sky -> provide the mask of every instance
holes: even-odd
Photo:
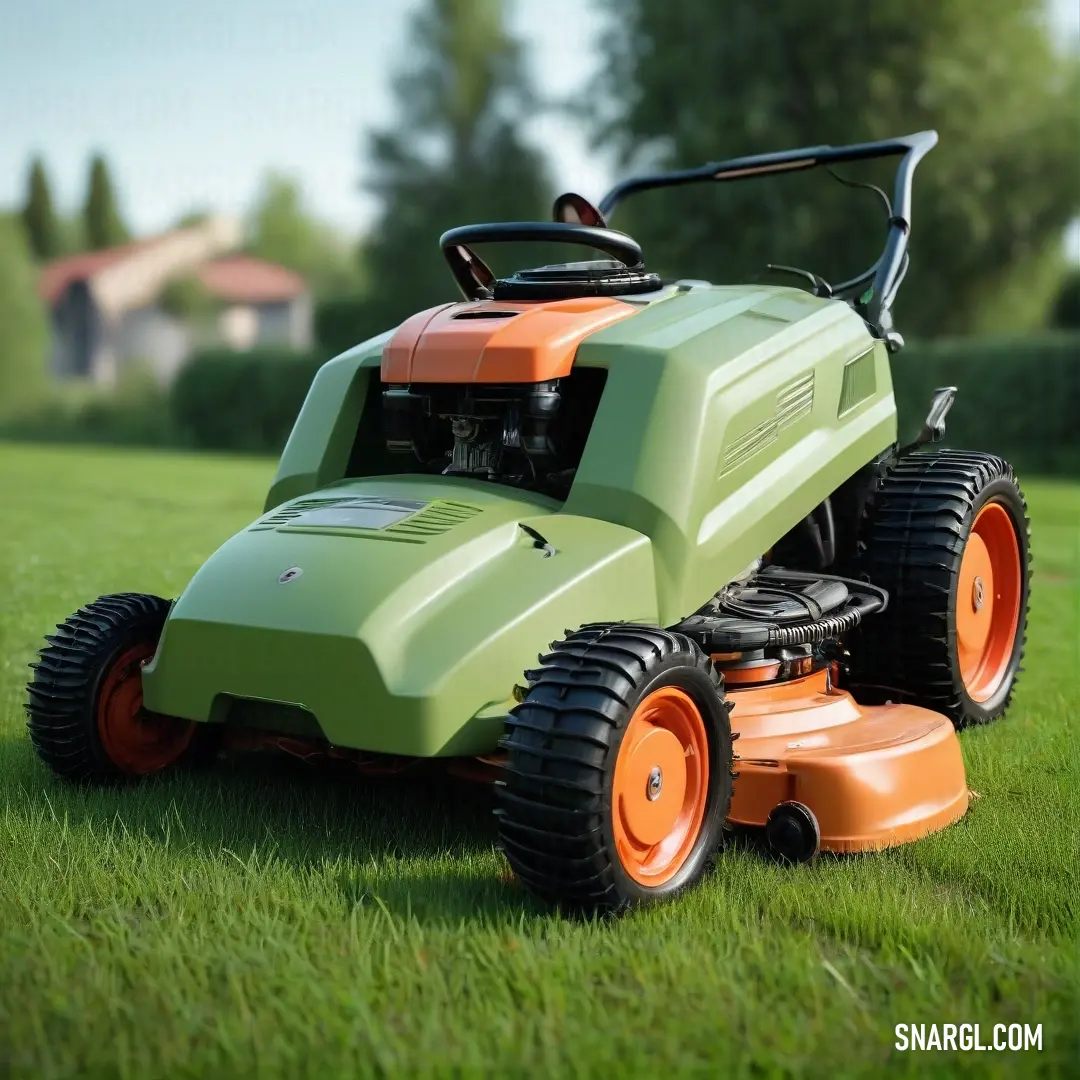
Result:
[[[164,228],[187,210],[205,207],[238,214],[251,202],[266,168],[295,174],[320,216],[355,234],[370,220],[375,207],[359,186],[363,178],[362,132],[394,121],[390,78],[406,54],[408,22],[418,0],[193,0],[161,5],[131,0],[0,0],[0,207],[21,202],[29,160],[34,152],[44,155],[58,204],[74,209],[82,198],[89,155],[98,147],[107,152],[126,218],[138,233]],[[563,98],[595,71],[596,12],[581,0],[517,0],[510,27],[530,45],[530,67],[540,90]],[[547,118],[530,125],[529,135],[548,151],[556,180],[591,197],[606,191],[609,170],[597,163],[574,124]]]
[[[21,202],[29,160],[35,152],[44,155],[58,205],[68,213],[82,200],[89,154],[99,148],[108,155],[126,219],[139,234],[166,228],[184,212],[201,208],[238,215],[249,207],[267,168],[293,174],[301,182],[311,207],[341,230],[355,236],[370,222],[376,207],[361,189],[363,131],[393,121],[390,79],[406,54],[408,21],[420,0],[193,0],[159,5],[140,0],[0,0],[0,209]],[[541,92],[565,99],[585,85],[597,67],[595,44],[601,25],[593,4],[583,0],[515,0],[510,26],[530,48],[530,69]],[[527,133],[547,152],[557,184],[596,200],[613,179],[610,163],[597,156],[573,122],[547,117],[529,123]],[[1061,38],[1080,40],[1080,0],[1047,0]],[[1068,241],[1080,259],[1080,231]]]

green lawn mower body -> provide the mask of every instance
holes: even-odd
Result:
[[[573,367],[600,369],[607,377],[587,444],[566,502],[477,480],[400,474],[364,475],[385,462],[350,459],[368,397],[379,394],[383,338],[359,346],[321,368],[286,448],[263,517],[215,552],[174,604],[156,657],[143,674],[146,705],[155,712],[224,724],[237,701],[250,717],[259,699],[288,704],[305,731],[345,747],[404,755],[474,755],[494,750],[523,670],[568,627],[605,620],[669,626],[700,606],[897,437],[887,352],[850,308],[791,288],[678,288],[580,343]],[[405,512],[355,516],[358,525],[334,524],[334,509],[364,498],[404,502]],[[521,526],[530,526],[555,549],[550,557]]]
[[[881,143],[807,148],[627,180],[595,207],[573,193],[556,200],[554,221],[467,225],[444,234],[440,245],[463,299],[426,310],[330,361],[319,370],[289,438],[261,517],[215,551],[175,601],[138,593],[104,596],[75,613],[47,639],[28,689],[29,733],[40,756],[59,774],[75,781],[130,780],[231,747],[264,746],[348,759],[368,773],[437,765],[496,781],[500,840],[515,875],[543,899],[611,911],[671,895],[702,876],[731,826],[756,831],[780,859],[873,849],[916,839],[963,816],[969,800],[957,729],[996,718],[1007,707],[1022,654],[1028,595],[1028,534],[1024,502],[1009,464],[987,453],[936,450],[956,388],[938,390],[916,441],[900,445],[889,358],[903,346],[889,311],[908,264],[911,172],[937,138],[927,132]],[[725,181],[883,156],[901,157],[880,260],[841,285],[787,266],[808,288],[661,280],[645,268],[640,246],[606,221],[622,197],[657,186]],[[474,244],[534,241],[591,246],[607,258],[542,266],[498,280],[474,251]]]

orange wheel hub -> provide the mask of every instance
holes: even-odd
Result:
[[[1007,676],[1017,633],[1021,606],[1022,576],[1019,543],[1011,516],[1001,503],[989,502],[979,510],[972,525],[960,566],[956,604],[957,653],[961,676],[971,700],[982,702],[992,697]]]
[[[106,755],[117,768],[130,775],[143,775],[155,772],[175,762],[190,744],[195,732],[195,724],[185,720],[149,713],[143,709],[141,666],[155,653],[153,644],[141,644],[124,651],[106,671],[97,703],[97,730]]]
[[[699,709],[685,692],[669,685],[652,692],[638,706],[628,724],[617,758],[613,786],[613,827],[616,849],[622,867],[633,880],[644,886],[660,886],[670,880],[684,864],[699,835],[705,813],[709,783],[708,735]]]

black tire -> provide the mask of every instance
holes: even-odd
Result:
[[[853,573],[889,590],[887,611],[869,617],[849,641],[850,663],[847,684],[857,699],[868,703],[909,702],[949,715],[957,729],[994,720],[1008,708],[1024,651],[1030,580],[1030,531],[1026,504],[1011,466],[1000,457],[978,452],[939,450],[906,455],[885,474],[868,507]],[[989,503],[998,503],[1006,512],[1015,534],[1019,556],[1019,610],[1010,657],[994,690],[981,700],[974,699],[963,679],[958,649],[957,614],[960,568],[976,516]]]
[[[39,757],[55,774],[67,780],[86,783],[116,783],[148,774],[110,756],[99,729],[99,706],[108,674],[124,656],[141,647],[154,651],[170,607],[168,600],[151,595],[127,593],[104,596],[74,613],[51,634],[32,667],[35,675],[28,685],[27,717],[30,739]],[[172,730],[164,725],[179,725],[192,728],[189,738],[173,758],[161,768],[208,759],[216,750],[217,725],[189,724],[140,711],[138,716],[158,724],[166,732]],[[137,670],[116,680],[138,677]]]
[[[531,685],[523,702],[512,711],[504,744],[508,752],[504,783],[499,788],[499,840],[513,871],[526,886],[549,903],[586,912],[614,912],[675,895],[701,878],[721,844],[732,792],[732,738],[722,681],[711,662],[688,637],[663,630],[631,624],[601,624],[581,627],[540,657],[540,668],[525,673]],[[648,695],[664,687],[674,687],[692,698],[707,732],[709,767],[705,809],[700,828],[685,860],[670,879],[656,886],[640,884],[624,869],[615,844],[612,793],[616,766],[626,729],[637,707]]]

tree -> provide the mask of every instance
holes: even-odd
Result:
[[[28,176],[26,197],[22,213],[22,220],[32,253],[39,260],[51,259],[60,254],[62,249],[61,229],[55,212],[48,180],[42,159],[38,156],[33,160]]]
[[[83,239],[85,230],[83,216],[79,209],[72,213],[58,216],[57,223],[58,227],[59,249],[61,255],[75,253],[85,250],[85,245]]]
[[[87,248],[91,250],[106,248],[125,243],[131,237],[121,219],[111,177],[103,155],[97,154],[91,160],[87,192],[83,211],[84,241]]]
[[[1066,276],[1058,292],[1051,310],[1050,325],[1055,328],[1074,330],[1080,330],[1080,268],[1075,268]]]
[[[547,218],[551,194],[542,157],[523,142],[518,131],[519,120],[534,109],[535,101],[525,73],[521,46],[506,33],[501,0],[428,0],[412,21],[411,63],[393,80],[399,113],[395,125],[368,137],[372,175],[368,186],[381,201],[381,212],[363,251],[369,274],[370,331],[386,330],[418,309],[458,298],[454,282],[438,249],[438,238],[447,228],[473,222]],[[534,265],[541,260],[534,245],[531,251],[491,251],[492,268]]]
[[[181,229],[189,228],[201,225],[207,222],[212,216],[210,211],[199,209],[193,209],[185,212],[178,217],[172,228]]]
[[[316,218],[306,206],[300,186],[290,177],[271,172],[266,177],[248,222],[249,253],[288,267],[304,277],[315,296],[353,291],[358,287],[358,267],[348,246],[340,241],[331,228]]]
[[[158,304],[162,311],[179,320],[194,322],[208,319],[217,313],[218,303],[196,275],[183,275],[169,280],[162,289],[158,299]]]
[[[1076,58],[1056,52],[1043,21],[1043,0],[876,0],[875,4],[837,0],[825,15],[802,0],[651,3],[646,0],[604,0],[609,19],[595,126],[624,160],[678,167],[772,149],[873,140],[935,127],[941,140],[915,173],[911,268],[896,304],[897,325],[907,333],[957,332],[983,328],[1018,328],[1041,322],[1062,272],[1061,234],[1080,207],[1080,88]],[[760,276],[766,262],[803,266],[837,279],[853,276],[876,258],[884,239],[884,210],[869,193],[842,187],[821,170],[641,196],[616,219],[642,242],[648,263],[665,272],[730,281]],[[840,170],[845,176],[873,178],[891,193],[893,161]]]
[[[0,216],[0,416],[9,417],[36,401],[45,386],[48,339],[46,314],[36,291],[36,273],[22,223],[16,217]]]

